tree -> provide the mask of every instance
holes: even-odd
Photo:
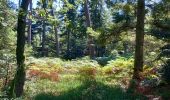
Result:
[[[42,0],[43,5],[42,8],[44,9],[45,15],[44,13],[43,26],[42,39],[42,55],[43,57],[47,55],[46,53],[47,53],[45,46],[46,36],[46,24],[48,15],[46,14],[48,14],[47,11],[47,0]]]
[[[133,78],[136,79],[140,79],[140,75],[139,77],[140,72],[144,71],[143,70],[143,51],[144,35],[144,26],[145,10],[145,0],[138,0],[137,5],[137,18],[136,33],[136,39],[135,52],[135,56],[134,69],[134,73]]]
[[[30,6],[29,4],[30,9],[29,7],[30,13],[29,11],[29,16],[28,23],[29,21],[28,28],[28,42],[29,46],[31,46],[32,38],[32,18],[31,20],[32,14],[32,0],[30,0]]]
[[[91,0],[90,5],[91,20],[92,24],[91,26],[94,31],[100,31],[100,32],[104,30],[105,30],[106,26],[105,27],[106,22],[108,24],[106,21],[109,19],[105,17],[107,16],[106,9],[108,9],[104,7],[105,3],[103,0]],[[95,51],[95,55],[96,57],[99,56],[103,56],[103,55],[105,52],[105,46],[100,44],[101,43],[97,43],[97,39],[92,40],[96,42],[94,42],[95,44],[95,49],[96,47]]]
[[[66,0],[62,3],[64,3],[63,8],[63,12],[62,10],[63,15],[62,16],[64,20],[63,19],[64,25],[63,29],[64,29],[63,37],[65,38],[63,42],[65,42],[65,46],[66,52],[64,52],[64,58],[68,59],[72,59],[75,58],[75,50],[73,49],[77,48],[75,46],[76,42],[76,38],[74,37],[76,33],[77,29],[76,23],[77,24],[76,20],[77,16],[75,15],[77,15],[77,11],[76,11],[78,6],[76,4],[75,0]]]
[[[152,31],[151,31],[153,36],[157,37],[157,38],[162,40],[167,43],[166,44],[162,46],[160,51],[161,51],[156,60],[160,60],[164,62],[163,63],[161,67],[162,67],[162,71],[161,73],[163,81],[165,81],[169,86],[170,82],[170,27],[169,25],[170,21],[170,17],[168,16],[170,12],[169,9],[170,2],[167,0],[162,0],[162,1],[156,4],[156,2],[154,5],[152,11],[152,16],[154,20],[153,19],[152,27]]]
[[[10,89],[10,93],[9,96],[12,97],[20,97],[23,93],[23,88],[25,81],[25,67],[24,62],[25,58],[24,54],[25,40],[25,33],[26,23],[26,19],[28,7],[30,0],[22,0],[18,15],[18,20],[17,35],[17,42],[16,55],[17,63],[17,67],[16,71],[17,70],[14,78]]]
[[[16,21],[17,23],[16,18],[17,18],[14,12],[13,13],[13,9],[17,9],[15,8],[9,8],[10,4],[7,4],[10,2],[6,1],[0,1],[0,10],[1,8],[0,17],[0,54],[4,54],[8,53],[6,54],[13,53],[14,51],[14,50],[16,42],[15,32],[14,32],[15,30],[13,29],[15,26]]]
[[[93,42],[94,42],[92,37],[88,34],[87,48],[87,53],[92,57],[96,56],[95,55],[95,47]],[[92,24],[90,16],[89,8],[88,4],[89,6],[89,1],[87,0],[85,0],[84,7],[85,7],[85,11],[86,21],[87,28],[91,28],[92,27],[91,22]]]
[[[50,2],[51,16],[52,16],[54,21],[53,22],[54,34],[55,32],[54,36],[55,34],[55,40],[56,52],[56,56],[59,57],[60,55],[60,44],[59,39],[58,28],[57,24],[58,26],[58,19],[57,21],[55,17],[54,10],[53,3],[56,1],[52,0]]]

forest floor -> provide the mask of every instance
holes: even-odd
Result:
[[[129,59],[123,59],[121,58],[115,61],[110,62],[104,66],[99,65],[96,61],[94,61],[87,59],[81,59],[69,61],[64,61],[60,59],[56,58],[38,58],[40,59],[30,57],[29,59],[26,59],[26,79],[24,89],[25,89],[23,97],[24,100],[154,100],[154,98],[157,100],[170,100],[170,87],[157,87],[151,88],[151,86],[143,87],[141,86],[134,90],[133,87],[129,88],[129,84],[131,81],[132,74],[133,60]],[[153,69],[149,69],[149,71],[143,73],[147,73]],[[161,98],[164,97],[164,99]]]
[[[116,69],[114,64],[112,67],[108,66],[102,67],[95,62],[87,60],[64,61],[57,59],[43,58],[45,59],[36,59],[30,58],[27,64],[27,74],[25,88],[24,99],[31,100],[29,99],[40,100],[149,100],[153,100],[153,98],[157,99],[158,100],[162,100],[160,95],[165,95],[166,100],[170,97],[166,95],[169,95],[166,88],[155,88],[157,89],[146,87],[149,89],[144,89],[140,87],[139,87],[138,91],[136,91],[129,89],[128,90],[129,82],[131,79],[131,70],[124,68],[120,67]],[[119,65],[119,64],[123,66],[125,66],[124,65],[120,63],[116,63]],[[162,92],[166,91],[166,93]],[[127,65],[129,64],[124,64]]]

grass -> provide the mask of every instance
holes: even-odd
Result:
[[[95,76],[95,79],[90,77],[91,76],[82,76],[78,74],[71,75],[67,74],[64,74],[60,75],[61,79],[59,81],[55,82],[51,82],[50,80],[42,79],[35,80],[34,82],[32,81],[26,81],[26,86],[25,84],[26,90],[24,98],[28,100],[32,99],[35,100],[138,100],[147,100],[147,98],[146,97],[139,94],[132,94],[126,93],[125,89],[121,88],[121,87],[119,84],[119,80],[111,79],[112,77],[108,80],[108,78],[99,75]]]
[[[104,83],[95,82],[94,83],[86,84],[88,83],[83,84],[80,86],[76,88],[64,92],[59,95],[55,95],[51,93],[41,93],[35,96],[34,99],[35,100],[138,100],[136,99],[143,100],[147,100],[147,98],[143,96],[139,95],[134,95],[126,93],[125,91],[118,86],[114,85],[116,86],[110,86],[102,84]]]
[[[58,80],[60,81],[54,82],[53,82],[47,79],[39,79],[32,81],[34,80],[30,81],[26,81],[25,88],[25,92],[24,97],[29,100],[37,94],[39,94],[43,92],[44,93],[50,93],[59,95],[60,94],[66,91],[69,91],[70,90],[78,87],[82,85],[80,84],[82,84],[80,80],[75,79],[73,78],[78,76],[75,76],[71,75],[73,76],[66,75],[64,76],[63,74],[62,79]]]

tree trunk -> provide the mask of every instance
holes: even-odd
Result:
[[[126,40],[124,43],[123,41],[124,53],[124,54],[128,54],[129,50],[128,44]]]
[[[43,26],[42,39],[42,57],[49,55],[48,54],[48,52],[46,48],[45,48],[46,34],[46,21],[48,17],[48,14],[46,9],[48,4],[48,0],[44,0],[43,3],[43,8],[46,14],[45,15],[43,21]]]
[[[59,39],[58,28],[57,27],[53,27],[55,28],[55,34],[56,46],[56,56],[59,57],[60,53],[60,46]]]
[[[91,20],[89,10],[89,6],[88,8],[89,1],[87,0],[85,0],[85,11],[86,21],[87,27],[91,27]]]
[[[45,22],[45,18],[43,21],[43,26],[42,39],[42,57],[46,56],[45,55],[45,43],[46,33],[45,35],[46,31],[45,27],[46,28]]]
[[[31,18],[32,14],[32,0],[30,0],[30,9],[29,16],[30,18],[29,19],[28,32],[28,42],[29,46],[31,46],[32,38],[32,30],[31,32],[32,28],[32,22]]]
[[[70,59],[70,37],[71,33],[70,35],[70,30],[68,30],[67,33],[67,58]]]
[[[54,26],[55,35],[56,49],[56,56],[59,57],[60,53],[60,46],[59,39],[58,28],[56,24]],[[55,20],[54,12],[53,7],[53,6],[51,6],[51,17],[52,15]],[[53,0],[52,2],[54,2]],[[57,23],[57,22],[56,21],[56,23]]]
[[[133,78],[136,79],[140,79],[140,74],[139,76],[140,72],[144,71],[143,70],[143,51],[144,35],[144,26],[145,10],[145,0],[138,0],[137,13],[137,19],[136,34],[136,41],[135,52],[135,56],[134,69],[134,73]]]
[[[22,1],[19,12],[18,16],[18,20],[17,35],[17,45],[16,52],[17,66],[17,70],[13,81],[10,89],[10,97],[20,97],[23,93],[23,88],[25,80],[25,67],[24,62],[25,58],[24,54],[25,40],[25,34],[26,22],[26,18],[28,7],[30,0],[22,0]]]
[[[18,8],[20,8],[21,2],[21,0],[19,0],[18,5],[19,5]]]
[[[87,49],[87,54],[91,56],[92,57],[96,56],[95,55],[95,46],[93,42],[94,42],[92,37],[89,35],[88,36]],[[91,27],[91,20],[89,10],[89,6],[88,8],[89,1],[87,0],[85,0],[85,5],[84,3],[85,7],[85,12],[86,20],[87,28],[90,27]]]

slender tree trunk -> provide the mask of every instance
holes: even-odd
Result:
[[[70,37],[71,33],[70,35],[70,30],[68,30],[67,33],[67,58],[70,59]]]
[[[32,0],[30,0],[30,9],[29,16],[30,18],[29,19],[28,32],[28,42],[29,46],[31,46],[32,38],[32,30],[31,32],[32,28],[32,22],[31,18],[32,14]]]
[[[19,5],[18,8],[20,8],[21,2],[21,0],[19,0],[18,5]]]
[[[56,56],[59,57],[60,53],[60,46],[59,39],[58,28],[57,27],[53,27],[55,28],[55,34],[56,46]]]
[[[127,41],[125,41],[124,43],[123,41],[124,53],[124,54],[128,54],[129,49]]]
[[[90,16],[89,7],[88,8],[89,1],[87,0],[85,0],[85,11],[86,21],[87,27],[91,27],[91,20]]]
[[[46,28],[45,22],[45,18],[43,21],[43,26],[42,39],[42,55],[44,58],[45,54],[45,43],[46,33],[45,35],[46,31],[45,27]]]
[[[88,36],[87,49],[88,56],[89,55],[92,57],[96,56],[95,55],[95,46],[93,42],[94,42],[92,37],[89,35]],[[91,20],[89,10],[89,6],[88,8],[89,1],[87,0],[85,0],[85,5],[84,3],[85,7],[85,11],[86,21],[87,27],[91,27]]]
[[[18,20],[17,35],[17,45],[16,52],[17,66],[17,70],[13,81],[10,89],[10,97],[20,97],[23,93],[23,88],[25,80],[25,67],[24,62],[25,58],[24,54],[25,40],[25,34],[26,22],[26,18],[28,7],[30,0],[22,0],[22,1],[19,12],[18,16]]]
[[[48,52],[46,48],[45,48],[46,34],[46,21],[48,17],[48,14],[46,9],[48,5],[48,0],[44,0],[43,3],[43,8],[45,12],[46,13],[44,18],[43,21],[43,26],[42,39],[42,57],[49,55],[48,54]]]
[[[56,56],[59,57],[60,53],[60,46],[59,39],[58,28],[56,24],[54,26],[55,35],[56,47]],[[51,17],[52,15],[54,19],[55,18],[54,13],[53,6],[51,6]],[[54,2],[53,0],[52,2]],[[56,21],[56,23],[57,23],[57,22]]]
[[[140,79],[140,74],[139,76],[140,72],[144,71],[143,70],[143,51],[144,35],[144,25],[145,9],[145,0],[138,0],[137,13],[137,18],[136,33],[136,41],[135,52],[135,56],[134,69],[134,73],[133,78],[136,79]]]

